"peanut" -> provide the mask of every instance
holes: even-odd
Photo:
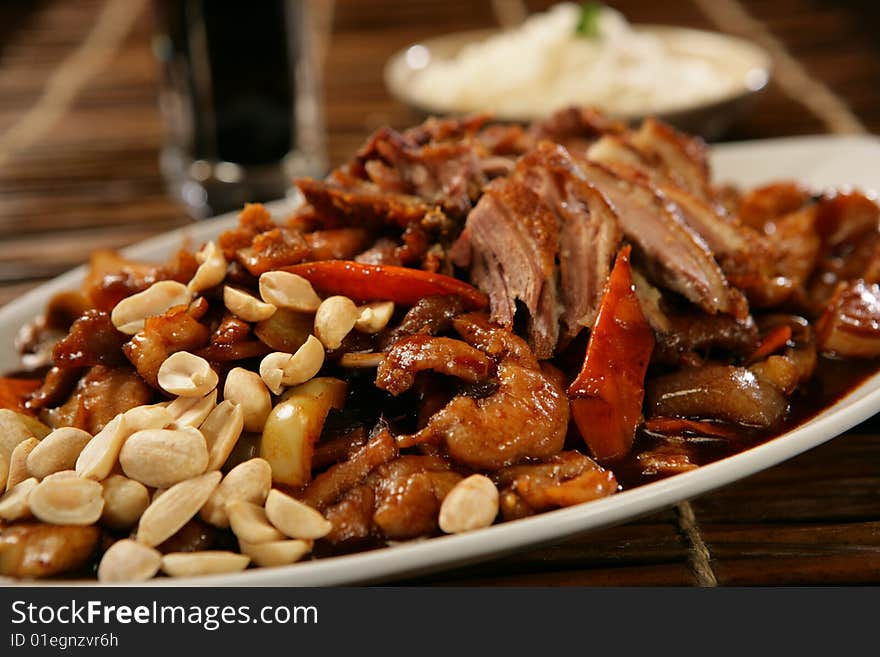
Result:
[[[321,303],[316,312],[314,324],[315,335],[328,350],[333,350],[339,348],[344,338],[351,332],[359,318],[360,312],[352,300],[344,296],[331,296]]]
[[[386,327],[394,312],[395,308],[395,304],[389,300],[384,302],[374,302],[363,305],[358,308],[358,317],[354,327],[358,331],[369,334],[373,334],[377,333]]]
[[[203,397],[217,386],[218,376],[205,359],[185,351],[178,351],[164,360],[158,371],[158,382],[161,388],[167,392],[180,396],[189,397]]]
[[[31,476],[28,470],[27,464],[27,460],[29,456],[38,445],[40,441],[32,437],[23,441],[16,446],[9,457],[9,463],[6,488],[7,492],[17,484]]]
[[[268,567],[289,565],[298,561],[311,551],[313,543],[310,541],[291,539],[254,544],[239,540],[239,546],[243,554],[249,556],[254,564],[261,567]]]
[[[148,490],[143,484],[122,475],[112,475],[102,482],[104,502],[104,508],[100,520],[103,525],[115,529],[126,529],[134,526],[150,503],[150,496]]]
[[[191,427],[185,427],[175,430],[163,429],[145,430],[134,433],[125,442],[118,457],[125,475],[151,488],[167,488],[175,484],[203,473],[207,470],[209,457],[205,438],[200,431]]]
[[[174,426],[179,427],[188,426],[197,427],[204,422],[216,405],[217,391],[215,389],[202,398],[190,397],[179,397],[167,405],[167,408],[173,419]]]
[[[266,303],[245,292],[229,286],[225,286],[223,296],[225,305],[227,309],[242,320],[250,322],[259,322],[269,319],[277,310],[276,306],[270,303]]]
[[[284,308],[304,312],[315,312],[322,301],[315,292],[310,282],[302,277],[288,272],[278,271],[271,271],[262,274],[259,279],[259,292],[264,302],[269,303],[279,308]]]
[[[174,417],[165,405],[161,404],[139,406],[131,409],[124,413],[125,421],[127,429],[130,433],[134,433],[138,431],[150,429],[161,429],[167,427],[175,421]]]
[[[231,370],[227,375],[223,394],[225,400],[233,402],[241,408],[243,416],[243,430],[250,432],[261,432],[272,407],[271,395],[265,384],[257,373],[238,367]]]
[[[439,526],[445,533],[459,533],[490,526],[494,521],[499,511],[499,493],[494,483],[487,476],[476,474],[470,476],[456,484],[446,496],[441,505],[439,517]]]
[[[29,495],[38,484],[37,479],[32,477],[21,482],[14,487],[0,498],[0,519],[12,522],[13,521],[22,519],[32,516],[28,502]]]
[[[9,457],[4,451],[0,450],[0,489],[5,490],[9,471]]]
[[[92,437],[88,432],[74,427],[61,427],[48,434],[33,450],[27,457],[27,469],[32,476],[42,479],[50,474],[61,471],[74,469],[78,456]]]
[[[196,260],[199,264],[197,271],[187,286],[190,293],[197,293],[219,285],[226,277],[227,263],[222,251],[213,241],[209,241],[195,255]]]
[[[225,462],[232,451],[241,434],[243,425],[243,410],[228,399],[218,404],[201,425],[200,430],[205,439],[208,452],[207,470],[219,469]]]
[[[22,420],[22,415],[8,409],[0,409],[0,451],[8,458],[16,446],[23,441],[29,438],[36,437],[34,433]]]
[[[261,506],[242,500],[231,500],[226,503],[226,509],[231,529],[238,539],[251,543],[261,543],[282,540],[286,537],[268,522],[265,510]]]
[[[287,536],[297,539],[317,539],[327,535],[332,528],[332,524],[323,517],[316,509],[277,490],[272,489],[267,497],[265,508],[267,517],[273,525]]]
[[[171,307],[190,303],[191,296],[186,286],[181,283],[173,281],[158,281],[143,291],[122,299],[113,309],[111,313],[111,322],[120,332],[130,335],[134,335],[143,329],[146,318],[163,314]]]
[[[202,508],[200,514],[203,520],[213,525],[221,528],[229,526],[229,520],[225,506],[227,502],[234,500],[240,500],[263,505],[270,489],[272,472],[268,462],[260,458],[253,458],[238,465],[228,472],[220,484]]]
[[[160,497],[154,500],[141,516],[136,537],[139,542],[152,547],[158,545],[174,534],[195,515],[215,490],[221,479],[221,472],[213,471],[176,484],[162,493]]]
[[[149,580],[158,573],[161,564],[162,554],[156,550],[130,539],[122,539],[112,544],[103,555],[97,571],[98,580],[102,582],[133,582]]]
[[[78,476],[96,480],[101,480],[107,477],[111,472],[118,459],[119,453],[126,438],[129,434],[127,425],[123,414],[119,414],[112,420],[85,445],[76,460],[75,469]]]
[[[61,525],[89,525],[95,523],[100,518],[104,505],[102,485],[94,480],[79,478],[57,478],[40,482],[30,493],[28,500],[29,507],[34,516],[46,523]]]
[[[292,386],[300,384],[314,377],[320,370],[323,365],[325,352],[322,343],[316,338],[310,335],[304,344],[293,355],[281,352],[273,352],[264,357],[260,364],[260,375],[267,386],[274,394],[281,394],[285,386]]]
[[[173,577],[188,577],[237,572],[244,570],[251,560],[248,556],[226,551],[202,551],[200,552],[180,552],[167,554],[162,557],[161,566],[163,573]]]

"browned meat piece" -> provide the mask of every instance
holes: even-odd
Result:
[[[210,338],[208,346],[194,353],[199,356],[211,362],[228,362],[253,358],[267,354],[271,350],[263,342],[253,337],[251,325],[227,312]]]
[[[816,231],[817,208],[814,203],[797,211],[775,219],[772,223],[773,227],[768,236],[769,241],[774,245],[776,252],[775,271],[777,275],[788,279],[796,290],[803,288],[816,267],[820,253],[821,241]]]
[[[585,107],[571,107],[557,112],[546,119],[533,123],[530,128],[531,135],[537,140],[545,139],[562,144],[566,149],[575,154],[583,155],[594,141],[605,134],[623,133],[626,129],[625,124],[611,120],[593,108]]]
[[[96,526],[51,525],[38,523],[19,523],[0,529],[0,575],[20,578],[56,576],[76,571],[85,567],[96,550],[101,530]]]
[[[386,345],[391,345],[399,339],[406,336],[418,334],[431,335],[436,335],[451,328],[453,319],[465,310],[465,305],[462,299],[456,295],[436,295],[423,298],[405,314],[399,325],[391,331],[386,341]]]
[[[816,326],[816,330],[819,348],[824,352],[841,357],[854,357],[871,358],[880,357],[880,285],[876,284],[869,285],[861,281],[840,284]]]
[[[89,310],[73,323],[67,336],[55,345],[53,352],[53,362],[56,366],[65,368],[98,365],[118,365],[125,362],[125,357],[122,351],[123,344],[128,341],[128,336],[116,330],[106,312],[95,310]]]
[[[672,440],[641,453],[637,457],[643,475],[648,476],[658,475],[663,476],[670,476],[695,469],[699,466],[694,460],[691,450],[685,441],[681,440],[673,441]]]
[[[646,118],[638,130],[631,133],[630,140],[637,148],[655,158],[659,161],[667,178],[687,192],[704,201],[709,201],[712,197],[709,181],[708,147],[702,139],[682,134],[666,124],[653,118]]]
[[[364,445],[352,453],[348,460],[337,464],[315,477],[302,492],[301,500],[319,509],[323,509],[337,502],[347,491],[363,481],[374,468],[397,457],[398,453],[397,444],[388,430],[383,428]]]
[[[436,532],[440,505],[443,499],[452,487],[462,479],[461,475],[451,471],[447,462],[441,458],[430,456],[402,456],[386,464],[378,466],[369,476],[368,481],[375,493],[375,508],[373,519],[376,529],[384,538],[396,540],[408,539]]]
[[[771,357],[749,368],[724,365],[708,364],[698,368],[686,369],[652,379],[648,382],[646,401],[647,415],[721,420],[738,424],[766,428],[776,426],[784,417],[788,409],[788,397],[797,383],[797,371],[793,363],[780,356]]]
[[[40,388],[35,391],[26,402],[26,408],[36,411],[57,406],[63,403],[73,391],[82,374],[83,370],[78,368],[66,368],[52,367],[48,372]]]
[[[383,237],[376,240],[370,248],[354,256],[355,261],[363,264],[384,265],[393,265],[398,266],[402,265],[398,252],[399,244],[395,241],[387,237]]]
[[[529,312],[528,323],[529,342],[539,358],[550,358],[555,350],[559,333],[559,310],[555,260],[559,249],[558,230],[555,217],[538,195],[522,182],[500,177],[489,184],[479,202],[469,215],[463,235],[453,250],[453,259],[459,266],[471,266],[471,281],[489,296],[493,321],[512,328],[518,299]]]
[[[152,403],[154,395],[153,391],[130,367],[116,367],[110,368],[100,365],[91,368],[79,382],[71,397],[61,406],[49,412],[51,426],[75,426],[95,434],[118,414],[137,406]]]
[[[729,286],[725,276],[700,237],[686,225],[674,206],[670,205],[658,192],[636,177],[624,179],[603,165],[582,159],[578,164],[588,181],[596,186],[606,197],[618,215],[624,235],[637,247],[656,278],[668,288],[681,294],[711,314],[721,312],[741,317],[747,315],[747,306],[741,294]]]
[[[222,249],[227,260],[234,260],[239,249],[249,247],[256,236],[261,233],[273,230],[276,226],[268,210],[262,204],[246,204],[239,215],[239,226],[222,233],[218,239],[218,245]]]
[[[423,123],[405,130],[403,134],[411,142],[420,145],[435,142],[455,141],[470,138],[477,134],[492,117],[488,114],[474,114],[469,116],[459,117],[428,117]],[[358,153],[361,158],[369,149],[369,141],[367,146]]]
[[[530,458],[544,458],[559,452],[564,442],[568,426],[569,408],[564,389],[551,377],[546,375],[537,367],[533,355],[530,363],[516,355],[529,350],[520,338],[501,328],[488,328],[483,317],[473,315],[460,317],[456,322],[457,327],[475,326],[470,330],[463,330],[464,338],[471,343],[473,335],[480,342],[499,347],[506,343],[514,343],[515,347],[505,351],[498,365],[496,390],[488,396],[476,399],[465,395],[456,396],[440,411],[431,416],[424,428],[409,436],[398,437],[401,446],[431,442],[442,442],[452,460],[475,469],[495,469]]]
[[[502,512],[506,519],[520,517],[552,508],[577,504],[613,494],[620,488],[612,472],[603,468],[587,456],[575,451],[566,451],[553,456],[540,463],[510,466],[497,471],[493,476],[501,490]]]
[[[338,229],[316,231],[304,233],[303,237],[309,249],[309,259],[318,261],[332,259],[350,259],[365,249],[369,242],[369,233],[361,228],[342,228]]]
[[[256,235],[249,246],[237,250],[236,255],[237,260],[253,275],[257,277],[268,271],[288,265],[297,264],[309,258],[310,250],[302,234],[294,230],[286,228],[275,228],[269,231]]]
[[[811,201],[811,195],[808,189],[796,182],[785,181],[774,183],[751,190],[743,195],[738,204],[738,218],[743,224],[764,232],[767,224],[780,217],[797,211]]]
[[[540,196],[556,216],[559,232],[559,249],[558,253],[562,310],[561,320],[565,328],[563,337],[566,341],[576,336],[582,328],[592,326],[610,270],[611,264],[620,244],[621,233],[617,218],[600,192],[581,179],[575,164],[565,148],[543,141],[536,149],[523,157],[517,165],[517,176],[527,184]]]
[[[402,134],[388,128],[382,128],[372,136],[358,154],[357,161],[361,163],[366,177],[384,191],[396,194],[409,194],[420,198],[430,205],[441,205],[445,212],[453,216],[464,216],[471,207],[485,182],[478,155],[471,140],[445,141],[431,140],[427,142],[418,141],[414,136],[424,138],[424,133],[411,132]]]
[[[711,350],[719,349],[735,356],[746,357],[758,346],[758,331],[753,318],[749,316],[745,319],[739,320],[727,315],[707,315],[696,312],[667,315],[668,328],[656,335],[657,340],[652,357],[653,361],[675,364],[684,355],[695,352],[704,356]]]
[[[330,533],[323,539],[332,544],[339,544],[364,539],[370,537],[373,531],[373,516],[375,505],[375,496],[372,488],[364,483],[348,490],[338,502],[324,509],[324,516],[333,526]]]
[[[411,388],[418,373],[426,370],[430,370],[474,383],[485,380],[491,374],[494,362],[479,350],[462,341],[449,338],[414,335],[398,340],[387,352],[377,371],[376,386],[396,396]]]
[[[209,550],[215,546],[218,536],[218,531],[214,526],[210,525],[198,518],[193,518],[186,523],[173,535],[155,548],[164,554],[178,552],[191,552]]]
[[[169,355],[178,351],[188,351],[193,352],[207,345],[210,338],[209,329],[198,321],[184,305],[169,309],[164,315],[147,318],[143,330],[134,336],[123,348],[125,354],[141,376],[151,385],[158,388],[157,378],[159,367]]]
[[[351,226],[368,228],[382,226],[390,223],[403,226],[421,219],[428,210],[428,206],[419,198],[411,195],[386,193],[375,184],[357,179],[338,171],[323,181],[307,178],[298,179],[294,181],[307,200],[326,221],[328,227]]]

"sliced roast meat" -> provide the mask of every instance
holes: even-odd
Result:
[[[604,165],[581,159],[578,164],[586,179],[603,193],[617,213],[625,237],[637,247],[655,277],[668,288],[681,294],[710,313],[722,312],[741,317],[747,315],[747,306],[741,294],[729,285],[720,267],[700,237],[688,227],[676,209],[670,206],[662,196],[648,184],[636,177],[626,178],[620,176]]]
[[[702,139],[682,134],[666,124],[653,118],[646,118],[638,130],[630,133],[630,139],[633,145],[661,162],[667,177],[687,192],[704,201],[708,201],[712,199],[709,177],[708,148]]]
[[[529,313],[527,328],[530,344],[539,358],[547,358],[553,355],[559,336],[559,310],[555,263],[559,247],[559,237],[556,217],[537,194],[525,183],[512,178],[499,178],[489,184],[478,204],[469,214],[463,236],[453,249],[453,258],[458,266],[471,266],[471,281],[489,296],[492,319],[506,327],[513,327],[517,301],[521,301]]]
[[[517,176],[539,195],[556,216],[559,234],[559,253],[560,295],[563,308],[561,318],[564,328],[564,338],[571,339],[583,329],[593,324],[612,262],[620,244],[621,233],[617,218],[602,194],[580,177],[577,167],[569,154],[563,147],[543,141],[537,148],[523,157],[517,165]]]

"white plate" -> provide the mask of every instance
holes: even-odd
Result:
[[[635,30],[652,34],[668,45],[671,52],[696,57],[707,61],[737,84],[729,93],[716,99],[668,109],[645,107],[641,113],[622,115],[617,118],[633,122],[650,115],[657,116],[683,130],[710,138],[718,136],[751,106],[759,92],[767,86],[771,72],[770,58],[766,52],[751,42],[725,34],[664,25],[634,25]],[[434,106],[417,92],[413,80],[424,73],[434,62],[452,60],[465,46],[477,43],[499,33],[500,29],[489,29],[448,34],[412,44],[394,54],[385,64],[384,77],[386,87],[393,96],[418,111],[428,114],[466,114],[479,109]],[[529,123],[540,116],[511,116],[496,113],[496,118]]]
[[[880,411],[880,373],[809,422],[769,442],[701,468],[590,503],[495,526],[468,534],[434,538],[347,556],[327,558],[279,568],[249,570],[240,574],[185,580],[155,579],[154,585],[197,585],[304,586],[349,584],[401,577],[497,556],[541,544],[551,543],[578,533],[620,523],[700,495],[774,465],[829,440]],[[808,137],[725,145],[712,149],[716,179],[749,185],[781,178],[799,178],[818,187],[853,183],[866,190],[880,190],[880,139],[866,137]],[[17,360],[11,343],[18,328],[41,311],[52,293],[77,286],[84,274],[81,267],[38,288],[0,309],[0,373],[16,366]],[[188,235],[197,241],[211,238],[235,222],[234,216],[226,216],[155,238],[125,251],[131,257],[162,260]],[[284,206],[272,203],[273,210],[280,212]]]

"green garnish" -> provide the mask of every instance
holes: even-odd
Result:
[[[589,38],[594,38],[598,36],[599,28],[599,19],[602,8],[602,4],[595,2],[583,2],[581,5],[581,10],[578,22],[575,29],[575,34]]]

